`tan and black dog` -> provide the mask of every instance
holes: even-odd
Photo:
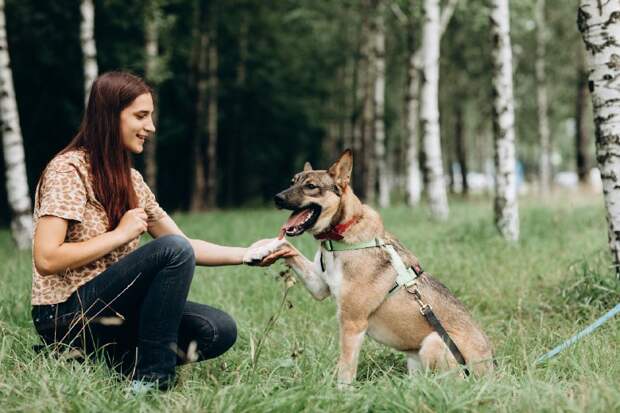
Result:
[[[301,254],[285,260],[287,265],[291,267],[315,299],[322,300],[331,295],[337,303],[337,314],[340,326],[340,354],[338,364],[338,382],[342,385],[350,384],[355,378],[361,345],[366,334],[381,343],[406,353],[408,371],[412,372],[422,367],[443,370],[459,366],[443,340],[421,314],[419,305],[409,292],[403,289],[388,298],[387,293],[393,287],[397,274],[386,251],[382,247],[333,252],[327,251],[322,244],[312,263]],[[360,201],[351,189],[352,153],[347,149],[328,170],[313,170],[309,163],[305,164],[304,171],[295,175],[289,188],[275,196],[277,207],[294,211],[280,231],[289,236],[297,236],[307,231],[318,239],[337,239],[341,242],[352,244],[380,238],[392,245],[407,267],[420,267],[417,258],[407,250],[385,229],[378,213]],[[477,375],[493,369],[491,344],[485,334],[476,324],[469,313],[444,285],[427,273],[423,273],[418,279],[418,288],[425,302],[431,305],[434,312],[464,357],[470,369]]]

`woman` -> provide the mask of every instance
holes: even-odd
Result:
[[[133,390],[156,388],[167,389],[174,382],[175,365],[217,357],[231,347],[236,339],[236,324],[228,314],[207,305],[186,301],[195,264],[209,266],[247,263],[260,242],[249,248],[227,247],[188,238],[158,204],[153,194],[137,171],[131,168],[131,153],[139,154],[155,130],[152,118],[154,107],[150,88],[138,77],[124,72],[110,72],[99,77],[92,86],[85,115],[77,135],[47,166],[37,188],[34,215],[32,314],[36,330],[46,344],[63,345],[90,354],[101,348],[109,362],[122,373],[134,377]],[[269,265],[278,258],[293,253],[285,248],[271,254],[257,264]],[[156,240],[138,248],[139,236],[146,231]]]

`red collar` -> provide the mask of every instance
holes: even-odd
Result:
[[[335,225],[324,231],[314,236],[315,239],[324,240],[331,240],[338,241],[344,238],[343,234],[353,225],[357,223],[361,218],[361,216],[356,216],[347,221],[347,222]]]

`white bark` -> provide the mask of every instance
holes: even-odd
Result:
[[[517,197],[514,120],[514,109],[512,67],[512,56],[509,31],[509,15],[508,0],[491,0],[491,29],[493,44],[493,77],[494,99],[493,117],[495,152],[495,197],[494,204],[496,225],[501,234],[508,240],[516,241],[519,237],[519,221]]]
[[[419,145],[419,80],[418,69],[415,65],[410,63],[408,70],[408,86],[406,107],[407,115],[407,137],[408,141],[407,154],[407,195],[408,204],[412,206],[419,204],[421,198],[422,188],[422,181],[418,155]]]
[[[80,28],[80,35],[82,52],[83,56],[84,74],[85,103],[87,103],[91,87],[98,74],[98,69],[96,57],[96,49],[94,31],[94,26],[95,10],[93,0],[81,0],[80,10],[82,18]]]
[[[417,205],[421,199],[422,185],[421,171],[418,159],[419,141],[419,110],[420,76],[422,48],[416,50],[411,43],[410,48],[411,52],[408,63],[408,89],[406,97],[406,134],[408,143],[407,148],[407,172],[406,181],[407,199],[409,206]],[[440,25],[440,37],[443,35],[452,16],[459,0],[449,0],[441,12]],[[411,20],[408,30],[414,32],[415,26]],[[417,0],[412,0],[413,6],[417,5]]]
[[[540,190],[543,195],[548,194],[551,188],[551,149],[550,134],[548,118],[548,103],[545,70],[545,47],[546,43],[545,8],[545,0],[537,0],[536,7],[537,42],[536,57],[536,65],[537,104],[538,120],[538,130],[540,145],[540,163],[539,168]]]
[[[4,0],[0,0],[0,119],[5,167],[7,193],[9,206],[11,210],[11,226],[12,236],[19,249],[26,249],[31,247],[33,227],[31,212],[31,203],[27,178],[24,149],[15,94],[8,50],[4,5]]]
[[[375,145],[375,154],[377,162],[377,172],[379,188],[379,205],[382,207],[389,207],[390,201],[389,180],[386,159],[385,116],[385,35],[384,12],[384,1],[379,1],[377,7],[375,19],[374,54],[375,71],[374,88],[374,123]]]
[[[620,276],[620,1],[595,1],[581,0],[578,12],[578,27],[582,34],[586,50],[590,91],[592,98],[595,128],[596,146],[596,156],[602,179],[604,196],[607,213],[609,243],[616,272]]]
[[[422,64],[423,78],[421,94],[421,110],[420,115],[423,137],[423,149],[426,155],[425,160],[425,166],[428,172],[428,195],[431,212],[434,218],[442,220],[447,219],[449,213],[443,167],[440,134],[438,98],[440,36],[439,13],[439,0],[424,0],[423,12],[424,11]]]

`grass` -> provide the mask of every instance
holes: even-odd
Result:
[[[229,311],[238,322],[239,337],[235,348],[216,360],[179,368],[179,385],[167,393],[138,398],[126,397],[124,384],[113,377],[103,363],[79,363],[54,359],[33,352],[31,346],[38,341],[30,319],[31,253],[14,251],[7,230],[0,231],[0,360],[0,406],[2,411],[156,411],[263,412],[324,411],[328,412],[459,411],[620,411],[620,349],[620,319],[612,320],[601,329],[544,366],[533,367],[534,359],[602,314],[620,300],[620,288],[610,269],[604,213],[600,199],[561,199],[544,203],[524,200],[521,204],[521,240],[513,246],[502,241],[493,227],[491,205],[487,200],[453,201],[450,220],[444,224],[432,223],[425,208],[396,207],[383,211],[386,226],[417,254],[425,268],[437,276],[470,308],[495,345],[500,367],[494,376],[461,381],[452,374],[424,374],[407,378],[404,356],[368,340],[364,343],[356,386],[344,393],[335,390],[334,367],[338,352],[335,307],[333,301],[315,302],[299,283],[289,291],[287,305],[264,342],[256,367],[252,363],[250,345],[259,341],[271,316],[278,310],[285,288],[278,274],[280,265],[265,269],[242,267],[198,268],[189,297]],[[225,211],[201,215],[176,215],[175,219],[188,235],[224,244],[246,245],[259,238],[275,235],[286,214],[268,209]],[[307,235],[293,241],[306,255],[314,254],[314,241]]]

